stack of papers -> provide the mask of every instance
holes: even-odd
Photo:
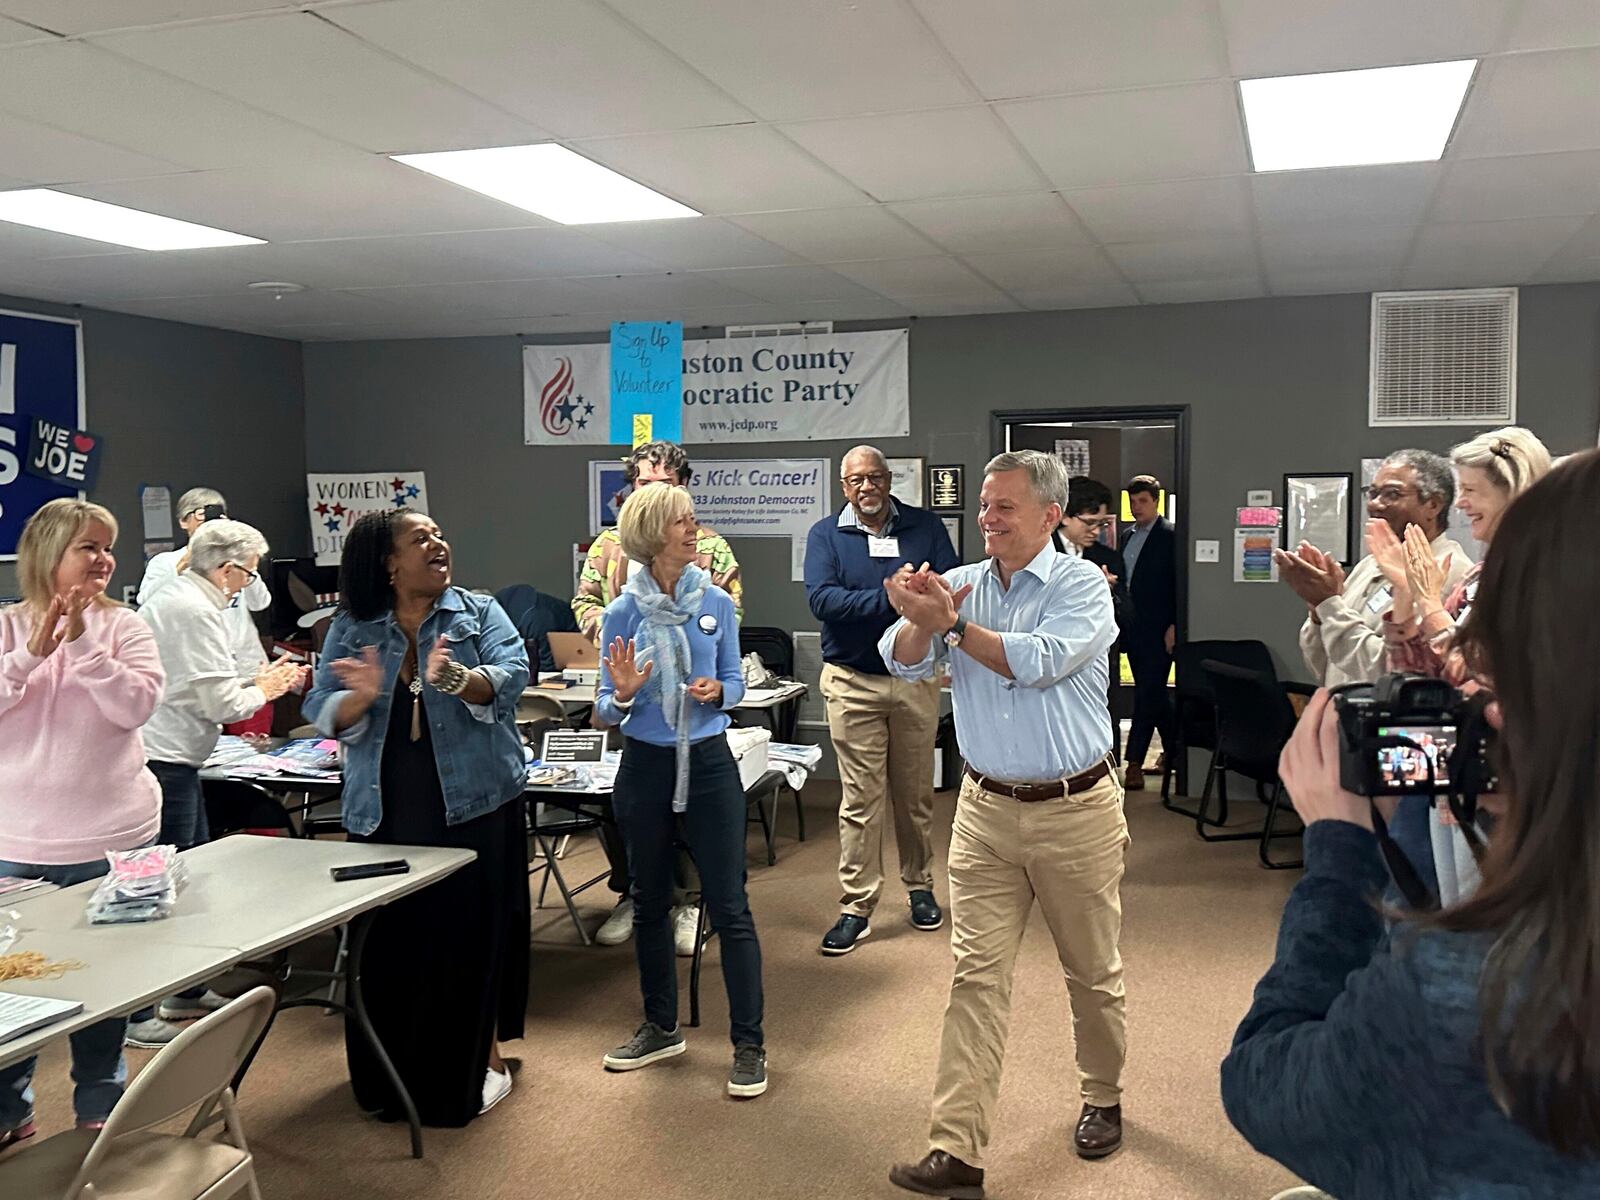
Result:
[[[79,1013],[84,1007],[81,1002],[0,992],[0,1044]]]
[[[774,762],[795,763],[809,770],[815,769],[821,763],[822,751],[820,746],[778,743],[774,742],[769,749],[769,759]]]
[[[222,767],[231,778],[260,778],[283,774],[335,781],[341,779],[341,767],[338,755],[338,743],[334,739],[295,739],[274,750],[260,754],[246,743],[242,753],[233,747],[223,748],[221,744],[206,763],[206,767]]]

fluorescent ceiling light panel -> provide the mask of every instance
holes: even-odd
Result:
[[[1418,65],[1246,80],[1239,83],[1254,170],[1258,172],[1437,160],[1442,156],[1478,61],[1462,60]]]
[[[564,225],[695,217],[702,214],[557,144],[545,144],[391,156],[397,161]]]
[[[48,189],[28,189],[0,193],[0,220],[132,248],[154,251],[262,244],[264,240]]]

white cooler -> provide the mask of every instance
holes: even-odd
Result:
[[[747,728],[729,727],[726,736],[739,768],[741,787],[747,790],[757,782],[768,769],[771,732],[765,728]]]

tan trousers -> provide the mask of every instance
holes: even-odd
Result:
[[[1085,1103],[1103,1107],[1119,1104],[1125,1049],[1125,1011],[1122,966],[1118,945],[1121,921],[1119,889],[1129,837],[1123,813],[1121,787],[1112,774],[1081,794],[1040,802],[1022,802],[986,791],[964,776],[955,817],[949,861],[954,973],[942,1034],[931,1119],[930,1146],[981,1167],[1000,1084],[1016,955],[1034,900],[1038,899],[1064,971],[1071,1004],[1081,1092]]]
[[[819,679],[841,778],[840,857],[841,910],[846,913],[870,918],[882,892],[884,815],[887,800],[892,808],[902,879],[908,890],[933,890],[931,834],[932,812],[932,758],[938,719],[939,692],[936,679],[912,682],[826,663]]]

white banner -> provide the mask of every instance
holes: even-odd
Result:
[[[687,341],[683,343],[683,439],[684,443],[841,440],[902,436],[909,434],[908,335],[906,329],[873,332]],[[557,346],[523,346],[526,445],[609,445],[610,346],[599,343]]]
[[[830,478],[826,459],[700,460],[689,485],[698,521],[725,537],[806,536],[813,523],[830,512]]]
[[[424,513],[429,512],[424,472],[402,471],[390,473],[336,473],[307,475],[307,501],[316,563],[320,566],[339,566],[346,536],[357,520],[371,512],[406,507]]]

